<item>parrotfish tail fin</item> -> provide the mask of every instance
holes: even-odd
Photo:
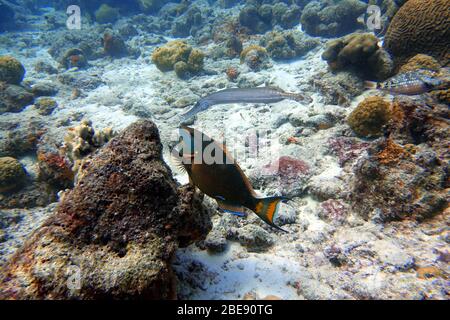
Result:
[[[253,211],[264,221],[271,226],[279,230],[287,233],[287,231],[279,227],[273,223],[273,219],[278,212],[280,202],[285,202],[291,199],[284,197],[266,197],[268,198],[256,199],[256,203],[255,207]]]
[[[379,87],[377,82],[369,81],[364,81],[364,85],[365,89],[369,90],[374,89],[380,88]]]

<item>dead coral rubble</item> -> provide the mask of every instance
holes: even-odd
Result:
[[[211,228],[211,222],[207,211],[190,187],[179,187],[172,177],[170,169],[162,160],[162,147],[156,126],[150,121],[140,121],[131,125],[82,165],[83,174],[74,189],[65,194],[54,213],[26,242],[4,266],[0,275],[0,299],[86,299],[107,298],[111,299],[132,298],[167,299],[176,298],[175,279],[171,264],[176,248],[204,238]]]

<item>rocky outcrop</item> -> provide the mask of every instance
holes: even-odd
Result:
[[[175,283],[176,279],[170,263],[178,246],[186,246],[194,241],[203,239],[211,228],[211,222],[206,209],[189,186],[181,187],[173,180],[170,169],[162,160],[162,147],[156,126],[151,121],[140,121],[133,124],[84,162],[74,189],[65,193],[54,213],[25,243],[4,266],[0,278],[0,299],[94,299],[98,298],[117,299],[124,298],[171,299],[176,297]]]

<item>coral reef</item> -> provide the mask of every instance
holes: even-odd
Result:
[[[348,69],[368,79],[383,80],[390,76],[393,70],[393,62],[387,52],[378,46],[379,40],[374,34],[366,33],[361,34],[355,33],[329,42],[322,56],[327,62],[332,71],[346,70]]]
[[[60,63],[64,68],[68,69],[76,67],[77,68],[83,68],[87,67],[88,63],[84,53],[81,49],[76,48],[72,48],[72,49],[67,50],[60,61]]]
[[[17,85],[21,83],[24,77],[25,73],[25,69],[21,63],[18,60],[11,56],[0,56],[0,82],[5,82],[11,84],[15,84]]]
[[[305,161],[288,156],[281,156],[276,160],[264,165],[262,167],[250,172],[249,177],[255,188],[265,188],[269,185],[273,186],[272,192],[280,193],[289,197],[300,196],[305,192],[307,183],[311,173],[310,165],[308,165]]]
[[[119,13],[118,9],[112,7],[107,4],[102,4],[99,8],[95,13],[95,20],[99,23],[103,24],[107,23],[111,23],[115,22],[118,18],[119,17]]]
[[[37,151],[37,157],[39,169],[39,180],[44,182],[56,189],[59,190],[65,189],[73,187],[74,175],[71,164],[65,156],[55,152],[49,152]]]
[[[44,125],[40,119],[33,119],[17,123],[12,123],[6,119],[2,119],[0,122],[0,157],[8,156],[13,157],[19,157],[29,153],[36,151],[36,146],[40,138],[45,131]]]
[[[366,11],[367,4],[358,0],[353,0],[331,1],[321,0],[319,1],[313,1],[307,4],[302,11],[301,22],[305,32],[313,36],[334,37],[341,36],[354,31],[364,26],[358,22],[357,18]]]
[[[411,57],[419,53],[429,55],[437,59],[441,65],[448,65],[450,57],[449,51],[450,43],[450,14],[447,0],[434,0],[430,1],[424,0],[408,0],[397,12],[391,22],[385,36],[384,46],[393,56],[397,64],[401,64]]]
[[[26,173],[23,167],[17,159],[10,157],[0,157],[0,193],[8,192],[20,187],[23,183],[26,177]]]
[[[59,90],[57,85],[50,81],[44,81],[36,83],[32,86],[31,91],[35,97],[48,96],[53,96],[58,93]]]
[[[207,211],[196,197],[194,191],[188,187],[179,187],[173,179],[170,170],[162,160],[162,148],[156,126],[151,121],[141,121],[132,125],[112,141],[84,166],[82,177],[73,190],[65,193],[55,212],[28,240],[2,268],[0,278],[0,298],[5,299],[62,299],[127,298],[170,299],[176,297],[176,278],[172,270],[171,263],[178,246],[185,246],[204,237],[212,227]]]
[[[304,33],[296,31],[292,31],[278,32],[274,31],[265,34],[263,38],[261,39],[260,44],[265,47],[269,54],[272,59],[291,59],[300,57],[304,55],[319,45],[321,41],[311,38],[307,37]]]
[[[440,71],[441,66],[437,60],[430,56],[422,54],[417,54],[408,60],[405,64],[400,67],[399,72],[399,73],[403,73],[413,71],[421,70],[423,69],[438,72]]]
[[[242,27],[246,28],[246,31],[251,34],[258,34],[263,33],[276,26],[286,29],[292,28],[300,22],[301,11],[300,7],[294,4],[289,6],[285,3],[281,2],[277,2],[272,5],[265,3],[261,4],[257,3],[250,3],[244,6],[239,13],[239,22]]]
[[[171,31],[174,36],[179,37],[184,37],[195,34],[197,29],[202,25],[203,19],[201,11],[197,6],[191,4],[185,12],[174,21]]]
[[[225,72],[227,76],[227,77],[230,81],[234,81],[238,78],[239,74],[239,70],[234,67],[228,67]]]
[[[315,75],[309,80],[309,84],[316,90],[322,94],[325,103],[339,105],[349,107],[353,98],[361,94],[364,90],[363,84],[359,77],[347,71],[341,71],[340,73],[334,74],[327,72],[320,72]]]
[[[7,84],[3,82],[0,82],[0,114],[7,112],[20,112],[27,106],[33,103],[34,99],[33,94],[29,92],[24,88],[20,86],[11,84]]]
[[[383,221],[410,218],[421,220],[431,217],[443,211],[448,204],[445,190],[448,179],[448,165],[440,161],[434,151],[425,145],[417,146],[417,150],[414,155],[409,152],[402,146],[397,144],[389,138],[383,139],[368,149],[368,155],[359,160],[355,169],[354,185],[352,191],[353,207],[365,217]]]
[[[152,55],[152,62],[156,65],[158,69],[164,72],[172,70],[175,70],[177,74],[180,78],[185,78],[196,74],[203,70],[203,65],[204,55],[199,49],[194,49],[185,42],[180,40],[177,40],[166,43],[163,47],[156,48]]]
[[[36,99],[34,105],[38,110],[38,112],[42,115],[48,115],[52,113],[54,109],[58,106],[57,102],[53,98],[47,97],[41,97],[43,98]]]
[[[106,128],[100,131],[96,132],[93,127],[91,121],[87,120],[83,120],[77,127],[69,128],[68,132],[64,138],[64,145],[62,148],[65,153],[73,163],[72,170],[77,173],[83,158],[109,141],[115,134],[112,128]]]
[[[356,210],[366,217],[385,220],[412,218],[420,220],[430,218],[443,211],[448,204],[447,198],[448,182],[448,145],[441,142],[449,139],[448,124],[448,106],[434,103],[431,108],[424,108],[423,103],[408,97],[399,97],[394,100],[392,107],[392,117],[385,130],[390,134],[388,138],[376,140],[368,149],[368,154],[359,160],[355,169],[352,196]]]
[[[245,62],[245,63],[251,70],[256,71],[266,68],[270,66],[270,62],[268,60],[268,55],[266,49],[258,45],[249,45],[243,49],[240,55],[240,60],[241,64]]]
[[[390,119],[391,115],[390,103],[386,101],[382,98],[377,96],[367,98],[356,107],[349,116],[347,120],[348,124],[357,135],[364,137],[374,137],[382,135],[383,126],[387,124]]]
[[[102,39],[102,43],[104,51],[105,54],[112,57],[117,58],[123,57],[127,55],[128,51],[127,47],[125,43],[121,37],[111,32],[105,32]]]
[[[136,0],[141,10],[146,13],[154,13],[158,11],[166,2],[166,0]]]
[[[330,138],[328,142],[330,151],[334,154],[336,154],[338,158],[339,165],[343,166],[347,163],[352,161],[357,158],[369,147],[369,143],[365,142],[359,142],[356,138],[348,137],[339,137],[335,138]]]
[[[54,74],[58,73],[58,70],[51,64],[45,61],[42,61],[42,60],[35,63],[34,68],[35,71],[41,73]]]

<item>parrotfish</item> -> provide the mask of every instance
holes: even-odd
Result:
[[[181,116],[185,119],[188,119],[200,112],[205,110],[214,105],[233,103],[275,103],[287,99],[298,101],[304,101],[311,102],[311,99],[307,98],[300,94],[284,92],[282,89],[274,87],[258,87],[254,88],[232,88],[219,91],[206,96],[202,98],[188,111]]]
[[[390,78],[384,82],[380,83],[366,81],[365,84],[366,89],[377,89],[388,92],[392,94],[411,95],[419,95],[433,90],[437,88],[443,84],[443,81],[437,77],[428,75],[422,72],[418,71],[411,71],[409,72],[402,73]]]
[[[172,155],[179,163],[179,167],[188,173],[190,182],[205,194],[215,199],[220,209],[240,216],[245,215],[244,207],[250,209],[265,222],[276,229],[287,232],[274,224],[273,220],[278,211],[280,202],[284,202],[290,200],[284,196],[266,197],[258,197],[245,174],[235,160],[227,151],[223,144],[220,144],[201,132],[189,127],[183,126],[179,129],[180,137],[178,145],[171,150]]]

